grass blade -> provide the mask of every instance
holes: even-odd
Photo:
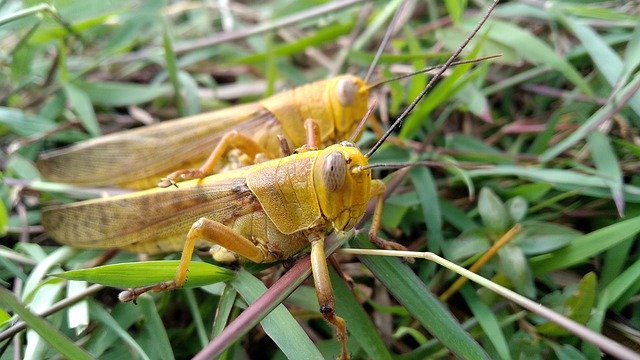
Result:
[[[59,331],[44,320],[26,309],[10,291],[4,287],[0,287],[0,303],[3,307],[11,309],[57,351],[66,358],[73,359],[92,359],[92,357],[85,351],[59,332]]]

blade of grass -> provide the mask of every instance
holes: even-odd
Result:
[[[398,259],[382,257],[359,256],[359,258],[387,288],[390,292],[432,335],[436,337],[457,356],[466,359],[488,359],[488,356],[480,346],[468,333],[463,330],[455,319],[431,293],[413,271],[412,271]],[[353,246],[363,248],[373,248],[366,235],[358,235],[349,243]]]
[[[217,337],[222,331],[226,325],[228,321],[232,309],[236,299],[237,292],[233,286],[226,284],[223,292],[220,298],[216,312],[211,336],[212,339]]]
[[[616,223],[600,229],[578,238],[567,246],[550,254],[546,254],[534,257],[530,259],[532,271],[537,275],[545,274],[555,270],[564,269],[582,262],[626,240],[640,232],[640,216]]]
[[[340,277],[335,272],[332,268],[330,268],[331,276],[331,281],[334,291],[337,305],[336,308],[337,313],[346,320],[350,337],[359,343],[361,348],[366,352],[368,358],[373,359],[392,359],[392,356],[387,349],[370,318],[356,299],[351,291]]]
[[[597,131],[587,137],[590,154],[599,173],[605,180],[611,192],[612,196],[620,217],[624,217],[624,198],[623,187],[624,183],[619,161],[606,135]]]
[[[505,336],[496,317],[490,308],[484,304],[468,284],[460,289],[460,291],[471,311],[484,331],[487,339],[489,340],[496,350],[501,359],[509,360],[511,357]]]
[[[199,309],[194,293],[193,289],[184,289],[183,293],[187,301],[190,312],[192,316],[193,320],[201,346],[204,347],[209,341],[205,329],[203,320],[201,315]]]
[[[108,312],[100,306],[92,302],[90,304],[90,314],[93,319],[101,323],[105,328],[106,332],[114,333],[133,349],[142,359],[150,360],[146,352],[142,348],[128,332],[120,326]],[[142,295],[139,299],[143,297],[149,295]]]
[[[169,360],[173,360],[174,358],[173,351],[165,327],[160,318],[154,301],[151,296],[141,296],[138,301],[145,320],[144,325],[144,329],[154,338],[154,351],[160,359]]]
[[[263,329],[282,351],[290,358],[313,359],[322,359],[322,356],[301,327],[283,305],[279,305],[264,318],[261,322]],[[234,287],[247,303],[254,303],[267,289],[262,282],[245,270],[242,269],[238,271],[238,276],[230,283]]]
[[[44,320],[31,312],[19,302],[17,298],[6,288],[0,286],[0,302],[4,307],[12,310],[34,330],[58,352],[67,358],[74,359],[93,359],[86,351],[79,347]]]

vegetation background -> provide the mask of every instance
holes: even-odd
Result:
[[[271,286],[283,274],[282,266],[240,269],[229,282],[140,298],[138,306],[117,303],[117,290],[62,280],[47,274],[86,267],[104,255],[99,251],[77,251],[56,245],[41,231],[40,210],[44,204],[66,202],[101,193],[42,181],[33,164],[39,152],[111,132],[260,99],[277,91],[345,72],[363,76],[400,1],[275,1],[264,3],[217,1],[0,1],[0,131],[3,150],[0,222],[3,238],[0,250],[0,358],[30,359],[87,356],[99,358],[191,358],[266,288],[255,276]],[[640,253],[636,239],[640,228],[640,94],[640,4],[636,1],[520,1],[504,1],[465,53],[468,58],[502,53],[501,57],[478,65],[453,68],[371,162],[430,160],[438,166],[407,171],[385,204],[383,227],[386,236],[418,251],[432,251],[467,268],[486,253],[494,255],[479,273],[637,351],[640,347]],[[466,285],[443,301],[436,300],[457,277],[426,260],[407,265],[399,260],[339,255],[343,270],[356,281],[353,292],[334,276],[338,314],[346,318],[350,334],[349,345],[354,358],[403,359],[456,356],[466,358],[520,358],[599,359],[599,351],[558,326],[476,286]],[[391,41],[376,68],[375,79],[384,79],[446,61],[489,5],[487,1],[406,1]],[[311,281],[305,282],[259,326],[246,325],[234,334],[224,358],[334,358],[339,352],[338,343],[320,316]],[[423,88],[428,78],[421,75],[390,83],[376,93],[382,126],[387,126]],[[522,230],[498,250],[494,245],[518,223]],[[55,311],[45,322],[24,312],[24,305],[34,312]],[[14,313],[36,331],[17,332]],[[369,130],[358,145],[368,149],[377,137]],[[108,262],[136,261],[135,255],[119,253]],[[350,241],[352,247],[367,246],[360,236]],[[68,307],[67,299],[85,299]],[[304,268],[295,279],[303,281]]]

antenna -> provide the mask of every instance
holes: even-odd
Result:
[[[440,64],[434,66],[428,67],[420,70],[405,74],[389,79],[381,80],[366,87],[365,90],[367,91],[390,82],[399,80],[423,73],[425,73],[437,69],[439,69],[445,66],[444,64]],[[451,62],[450,67],[455,66],[476,63],[500,57],[503,55],[501,54],[498,54],[474,59],[459,61]]]
[[[368,159],[379,148],[390,135],[396,129],[402,124],[402,122],[415,107],[418,103],[435,85],[440,79],[445,70],[447,70],[454,61],[468,44],[472,38],[476,35],[479,30],[486,21],[500,0],[495,0],[489,8],[486,14],[472,32],[452,55],[434,77],[429,82],[423,90],[418,96],[404,111],[387,131],[365,155]]]

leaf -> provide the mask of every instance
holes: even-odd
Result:
[[[501,21],[493,20],[489,20],[485,26],[485,30],[493,41],[506,45],[517,52],[522,58],[536,65],[545,65],[559,72],[570,81],[585,94],[592,96],[593,92],[587,83],[572,65],[544,42],[529,32],[513,24]],[[465,22],[465,29],[470,30],[472,27],[471,23]]]
[[[335,296],[337,313],[346,320],[350,339],[355,339],[370,359],[392,359],[392,356],[387,349],[370,318],[356,299],[352,291],[336,273],[330,267],[331,281]]]
[[[113,264],[93,268],[74,270],[51,275],[69,280],[80,280],[112,287],[125,288],[142,287],[157,284],[174,279],[180,260],[165,260],[163,261],[153,261]],[[183,287],[188,288],[198,287],[218,282],[228,281],[232,278],[234,273],[227,269],[202,262],[190,262],[187,280]]]
[[[71,83],[67,83],[63,87],[66,96],[69,101],[71,106],[75,111],[84,127],[91,135],[96,137],[101,135],[100,129],[98,123],[91,101],[88,95]]]
[[[527,214],[528,208],[528,204],[524,197],[517,196],[512,198],[507,201],[505,205],[508,210],[509,215],[513,221],[517,223],[523,221]]]
[[[420,201],[429,239],[429,250],[435,252],[439,252],[444,240],[442,233],[442,219],[438,201],[435,201],[438,197],[437,189],[435,184],[435,180],[428,169],[421,167],[411,169],[410,173],[412,181],[416,189],[416,192]]]
[[[460,291],[470,309],[484,332],[486,337],[495,348],[501,359],[511,359],[508,345],[503,331],[497,318],[492,309],[483,303],[470,286],[463,286]]]
[[[612,88],[616,87],[618,82],[625,79],[621,78],[625,66],[617,54],[602,38],[598,33],[583,23],[578,21],[572,17],[563,15],[557,11],[553,13],[560,18],[562,23],[569,28],[580,41],[587,51],[590,57],[600,73],[601,73]],[[629,100],[629,104],[636,114],[636,116],[640,116],[640,94],[637,94]]]
[[[287,356],[289,358],[312,359],[322,359],[322,356],[300,326],[293,317],[281,303],[260,322],[265,332]],[[262,282],[245,270],[241,269],[236,277],[231,284],[245,301],[250,304],[256,301],[267,289]]]
[[[512,240],[512,244],[517,246],[527,255],[536,255],[548,253],[561,248],[567,245],[582,235],[582,233],[578,231],[563,225],[553,223],[549,223],[537,221],[527,221],[522,224],[522,231]]]
[[[504,233],[510,226],[512,222],[505,206],[501,199],[488,187],[483,187],[480,191],[478,201],[478,211],[485,227],[496,233]]]
[[[538,256],[530,259],[531,268],[536,275],[544,274],[555,270],[562,269],[581,263],[591,257],[596,255],[637,234],[640,230],[640,216],[619,222],[597,230],[577,238],[567,246],[552,253]]]
[[[527,260],[522,250],[516,246],[512,245],[507,245],[498,250],[500,269],[501,273],[508,278],[517,292],[530,298],[535,298],[536,293],[536,289],[533,281],[533,277]]]
[[[585,324],[589,318],[596,299],[596,278],[595,273],[591,272],[583,277],[574,293],[568,298],[564,305],[563,314],[573,320],[581,324]],[[554,337],[567,336],[572,334],[565,329],[552,322],[547,322],[536,327],[536,331],[541,334]]]
[[[46,341],[57,351],[66,358],[73,359],[93,359],[90,355],[71,341],[45,320],[32,313],[18,301],[18,299],[6,288],[0,286],[0,303],[3,307],[11,309]]]
[[[74,83],[79,89],[86,93],[89,97],[93,104],[105,106],[121,106],[136,105],[145,103],[160,97],[169,95],[172,91],[170,85],[143,85],[131,83],[107,81],[99,82],[83,82],[79,81]]]
[[[600,176],[604,178],[608,185],[620,217],[624,217],[623,177],[619,162],[606,135],[597,131],[588,136],[589,151]]]
[[[437,338],[458,357],[466,359],[488,359],[488,356],[482,348],[460,325],[453,317],[425,286],[415,273],[398,259],[393,258],[369,256],[357,256],[364,263],[385,286],[398,301],[433,335]],[[373,248],[365,235],[360,234],[350,241],[351,245],[355,247],[366,248]]]

